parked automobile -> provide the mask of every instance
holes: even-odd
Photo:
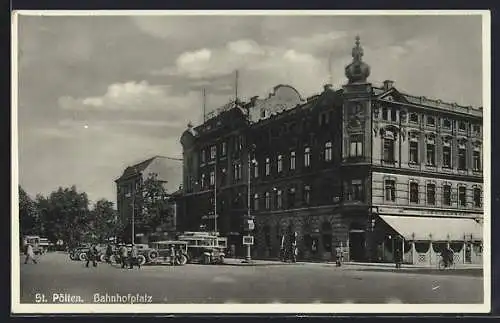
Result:
[[[188,260],[190,263],[215,264],[220,264],[224,263],[225,251],[227,248],[227,238],[217,236],[219,235],[207,232],[186,232],[179,236],[178,239],[187,243],[187,248]]]
[[[71,260],[78,260],[83,261],[87,259],[87,252],[89,251],[90,247],[89,245],[83,245],[72,249],[69,252],[69,256]]]

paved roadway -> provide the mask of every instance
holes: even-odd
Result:
[[[318,264],[288,264],[257,266],[199,265],[189,264],[185,266],[149,266],[131,270],[100,263],[97,268],[85,268],[83,262],[71,261],[67,255],[62,253],[45,254],[38,264],[24,264],[21,260],[21,303],[34,303],[36,293],[44,294],[47,303],[54,303],[53,295],[63,293],[80,297],[84,303],[92,303],[95,293],[108,293],[108,295],[149,294],[154,303],[406,303],[425,304],[434,303],[483,303],[483,278],[472,275],[457,275],[453,272],[436,274],[384,270],[357,269]]]

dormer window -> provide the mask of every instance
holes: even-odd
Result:
[[[409,121],[412,123],[418,123],[419,121],[418,114],[416,113],[410,113]]]

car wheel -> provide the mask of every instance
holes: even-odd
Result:
[[[187,256],[185,255],[181,255],[177,257],[177,264],[179,265],[183,265],[187,264],[188,260]]]
[[[87,260],[87,255],[84,253],[80,253],[79,258],[80,261],[84,261]]]
[[[102,254],[102,256],[101,254],[99,258],[101,262],[105,262],[106,260],[106,258],[104,254]]]
[[[148,256],[147,254],[149,260],[153,260],[157,258],[158,256],[158,252],[155,250],[151,250],[150,252],[149,250]]]
[[[146,263],[146,259],[144,255],[138,255],[137,260],[139,265],[141,265],[141,266],[145,264]]]

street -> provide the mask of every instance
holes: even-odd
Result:
[[[116,265],[99,263],[97,268],[86,268],[84,262],[70,260],[66,253],[49,253],[41,257],[39,264],[25,264],[21,257],[20,291],[21,303],[34,303],[38,301],[49,303],[79,302],[94,303],[108,295],[131,295],[150,298],[151,303],[366,303],[411,303],[415,304],[446,303],[483,303],[483,278],[476,275],[462,275],[451,272],[437,274],[412,272],[406,271],[355,269],[348,267],[337,268],[331,265],[315,264],[283,264],[260,266],[202,265],[189,264],[184,266],[144,266],[140,269],[123,269]]]

